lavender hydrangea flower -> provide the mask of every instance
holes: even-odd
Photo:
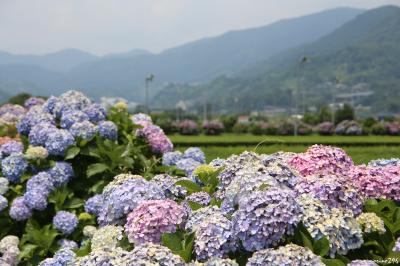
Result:
[[[66,130],[57,130],[49,133],[45,147],[51,155],[56,155],[63,156],[65,152],[68,148],[69,147],[75,144],[75,141],[73,136]]]
[[[183,155],[183,158],[187,159],[189,158],[194,160],[200,163],[201,164],[205,164],[206,160],[205,159],[205,155],[203,151],[200,148],[196,147],[191,147],[187,149],[186,149]]]
[[[164,232],[175,232],[185,221],[187,217],[187,214],[184,208],[168,198],[167,200],[151,200],[142,202],[128,215],[126,224],[125,225],[125,231],[130,242],[137,245],[149,242],[154,243],[161,243],[161,237]]]
[[[14,183],[18,183],[20,180],[20,178],[25,171],[27,169],[28,165],[22,154],[12,154],[6,158],[1,161],[2,171],[3,175],[11,182]]]
[[[235,251],[236,248],[235,237],[234,233],[232,229],[232,223],[227,218],[222,215],[212,215],[207,219],[202,222],[197,228],[196,232],[194,248],[195,249],[196,257],[199,261],[204,261],[208,259],[218,257],[222,258],[226,258],[229,253]]]
[[[392,158],[390,159],[381,159],[373,160],[368,163],[368,166],[375,167],[393,166],[400,166],[400,158]]]
[[[103,199],[102,195],[98,194],[94,196],[93,196],[86,201],[84,207],[85,211],[96,216],[98,216],[101,210],[103,203]]]
[[[172,253],[169,249],[163,246],[156,244],[151,243],[147,243],[142,245],[137,246],[122,260],[120,265],[153,265],[176,266],[184,266],[185,264],[181,257]]]
[[[61,128],[68,129],[75,123],[87,121],[89,120],[89,118],[84,112],[76,110],[70,110],[66,112],[65,112],[62,114],[60,124]]]
[[[8,156],[15,153],[22,153],[24,149],[24,148],[23,144],[19,141],[11,140],[1,145],[0,150],[3,156]]]
[[[266,249],[255,252],[249,260],[246,266],[257,266],[261,265],[280,266],[303,265],[321,266],[325,265],[319,256],[315,255],[312,251],[305,247],[298,246],[294,244],[287,244],[289,245],[279,247],[278,249]]]
[[[371,260],[355,260],[353,261],[352,261],[348,264],[346,265],[349,266],[380,266],[373,261]]]
[[[14,220],[19,221],[23,221],[28,219],[32,216],[32,212],[31,209],[26,206],[25,202],[23,197],[18,197],[13,200],[9,213],[10,217]]]
[[[41,105],[43,105],[45,102],[46,101],[42,98],[35,97],[31,97],[29,98],[24,102],[24,106],[28,109],[29,109],[34,106]]]
[[[31,209],[33,209],[41,211],[45,210],[47,207],[48,202],[47,201],[47,197],[48,195],[44,193],[44,190],[35,188],[30,190],[26,191],[23,197],[26,206],[30,208]]]
[[[97,103],[94,103],[90,105],[83,109],[83,112],[89,117],[89,121],[93,123],[97,123],[106,119],[106,111],[104,107]]]
[[[31,145],[40,146],[45,146],[48,136],[50,133],[56,131],[57,129],[55,125],[48,123],[39,123],[41,124],[34,125],[30,131],[29,134],[29,142]]]
[[[75,241],[66,239],[63,238],[63,239],[58,240],[57,243],[60,247],[60,249],[76,249],[78,248],[78,244]]]
[[[172,166],[176,164],[182,157],[183,156],[181,152],[179,151],[174,151],[170,152],[167,152],[163,154],[162,160],[162,164],[166,166]]]
[[[253,251],[277,245],[285,235],[293,233],[295,227],[299,221],[300,208],[295,200],[295,196],[293,192],[289,190],[272,187],[265,191],[259,191],[252,193],[249,197],[239,200],[239,209],[234,213],[233,220],[233,229],[234,233],[242,243],[243,247],[248,251]]]
[[[56,252],[53,258],[55,261],[55,265],[62,265],[64,266],[71,265],[71,263],[75,260],[76,256],[74,252],[71,249],[67,248],[62,248]]]
[[[47,195],[49,194],[55,189],[52,178],[50,174],[46,172],[41,172],[31,177],[27,182],[27,183],[26,187],[27,191],[36,190],[38,190]]]
[[[161,134],[151,134],[147,139],[149,143],[151,149],[153,153],[161,154],[172,151],[173,149],[173,145],[169,138],[163,133]]]
[[[128,177],[121,180],[118,179],[106,186],[103,191],[103,204],[100,212],[98,216],[98,221],[101,226],[104,226],[110,224],[125,224],[125,217],[130,212],[141,202],[145,200],[165,199],[165,195],[159,186],[140,177],[133,176],[132,178]]]
[[[140,125],[144,127],[153,123],[151,117],[149,115],[142,113],[138,113],[131,116],[131,119],[134,124]]]
[[[64,234],[67,235],[71,234],[74,231],[78,224],[78,219],[75,214],[69,212],[63,211],[58,211],[54,217],[53,218],[53,224],[55,228]]]
[[[186,201],[189,201],[197,203],[203,206],[207,206],[210,202],[211,201],[211,197],[208,193],[204,192],[196,192],[190,195],[191,196],[186,197]]]
[[[112,140],[116,140],[118,137],[118,129],[116,125],[112,122],[110,121],[101,121],[100,123],[99,121],[98,127],[99,135],[103,138]]]
[[[0,211],[4,211],[3,210],[8,207],[8,202],[6,198],[4,196],[0,195]]]
[[[393,249],[394,252],[400,252],[400,236],[397,240]]]
[[[97,128],[95,125],[88,121],[85,121],[81,122],[77,122],[72,125],[69,129],[69,132],[76,138],[78,137],[84,140],[88,140],[94,137],[97,132]]]
[[[53,114],[53,111],[55,106],[58,101],[58,98],[54,96],[50,96],[45,102],[43,105],[43,110],[49,113]]]
[[[215,258],[213,258],[203,263],[203,266],[239,266],[239,265],[236,261],[229,259]],[[193,266],[195,266],[194,264]]]
[[[160,175],[156,175],[152,178],[151,182],[156,184],[157,185],[163,190],[165,195],[167,198],[176,199],[185,197],[187,193],[187,189],[184,187],[179,185],[175,185],[175,183],[181,180],[190,180],[187,178],[182,178],[171,176],[167,174],[158,174]]]
[[[201,208],[197,210],[190,213],[189,212],[189,216],[185,225],[185,230],[191,232],[193,232],[197,230],[199,224],[208,219],[212,216],[215,215],[222,215],[222,213],[220,209],[216,206],[206,206],[208,207]]]
[[[55,187],[59,187],[68,182],[74,176],[74,172],[72,167],[71,164],[67,163],[68,162],[57,161],[55,164],[48,172],[52,179],[52,181]]]
[[[5,177],[0,177],[0,195],[4,195],[9,189],[9,183],[8,179],[4,178]]]

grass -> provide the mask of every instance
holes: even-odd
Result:
[[[400,157],[400,148],[391,146],[375,146],[373,147],[343,147],[346,151],[352,158],[355,163],[358,164],[368,163],[370,160],[374,159],[385,158]],[[215,158],[225,158],[233,154],[238,154],[244,151],[249,150],[254,150],[254,146],[230,146],[224,147],[209,146],[200,148],[205,152],[207,160],[209,161]],[[268,154],[273,153],[279,151],[302,152],[306,150],[308,146],[300,146],[273,145],[269,146],[259,146],[256,150],[257,153],[261,153]],[[180,147],[179,150],[183,151],[186,148]]]
[[[169,136],[176,146],[224,146],[228,145],[233,146],[241,146],[256,145],[262,142],[263,146],[270,145],[304,145],[309,146],[313,144],[339,145],[342,146],[381,146],[385,145],[400,146],[400,136],[321,136],[317,135],[303,136],[257,136],[249,134],[224,134],[217,136],[207,136],[205,135],[191,136],[173,135]]]

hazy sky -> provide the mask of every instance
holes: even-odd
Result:
[[[268,24],[277,20],[284,18],[294,17],[336,7],[347,7],[370,8],[387,4],[395,4],[400,5],[400,0],[0,0],[0,50],[16,53],[29,53],[40,54],[55,51],[66,48],[77,48],[97,54],[126,51],[136,48],[143,48],[155,52],[204,37],[217,35],[229,30],[246,28]]]

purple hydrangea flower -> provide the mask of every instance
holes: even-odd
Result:
[[[63,156],[65,152],[68,148],[69,147],[75,144],[75,141],[73,136],[66,130],[55,130],[57,131],[50,132],[48,135],[47,141],[45,147],[48,150],[49,154],[54,155]]]
[[[29,142],[31,145],[38,146],[45,146],[48,136],[50,133],[56,131],[57,129],[55,125],[48,123],[39,123],[41,124],[34,125],[30,131],[29,134]]]
[[[9,213],[10,217],[14,220],[19,221],[23,221],[28,219],[32,216],[32,212],[30,208],[27,206],[26,205],[23,197],[19,197],[15,198],[11,205],[11,207]]]
[[[90,122],[95,123],[102,121],[106,119],[106,111],[104,107],[97,103],[94,103],[90,105],[83,109],[83,111],[89,118]]]
[[[86,212],[92,214],[96,216],[98,216],[101,210],[103,203],[103,198],[101,194],[96,194],[98,195],[93,196],[86,201],[85,204],[84,208]]]
[[[200,261],[204,261],[208,259],[218,257],[222,258],[226,258],[230,252],[235,251],[236,247],[235,241],[235,237],[234,233],[232,229],[232,223],[227,218],[222,215],[212,215],[207,219],[203,221],[198,225],[195,238],[195,243],[194,247],[196,255],[196,258]]]
[[[176,164],[182,157],[183,156],[181,152],[179,151],[174,151],[170,152],[167,152],[163,154],[162,160],[162,164],[166,166],[172,166]]]
[[[136,245],[150,242],[153,243],[161,243],[161,237],[164,232],[175,232],[185,221],[187,217],[187,214],[184,208],[168,198],[167,200],[151,200],[142,202],[128,215],[126,224],[125,225],[125,231],[130,242]]]
[[[142,113],[138,113],[131,116],[131,119],[134,124],[140,125],[144,127],[148,125],[153,124],[151,117],[149,115]]]
[[[3,210],[8,207],[8,202],[6,198],[4,196],[0,195],[0,211],[4,211]]]
[[[189,215],[188,219],[185,225],[185,230],[192,232],[196,231],[199,224],[208,219],[212,216],[217,215],[223,215],[220,209],[216,206],[206,206],[208,207],[201,208],[195,211],[190,212]]]
[[[239,201],[239,209],[233,214],[233,229],[234,233],[242,243],[243,247],[248,251],[253,251],[277,245],[282,240],[285,235],[293,233],[295,227],[299,221],[300,208],[295,199],[294,193],[289,190],[272,187],[267,190],[255,192]]]
[[[25,171],[27,169],[28,165],[22,154],[12,154],[6,158],[1,161],[3,175],[12,183],[16,183],[20,182],[20,178]]]
[[[172,151],[173,149],[173,145],[169,138],[163,132],[158,134],[153,134],[149,135],[147,139],[149,143],[150,147],[152,151],[153,152],[157,154],[161,154]]]
[[[74,172],[72,167],[70,163],[59,161],[55,163],[55,165],[48,172],[50,175],[53,181],[53,183],[55,187],[59,187],[67,183],[74,176]]]
[[[186,149],[183,155],[183,158],[188,159],[192,159],[200,163],[201,164],[205,164],[206,161],[204,152],[199,148],[197,147],[191,147],[187,149]]]
[[[239,266],[239,264],[235,261],[230,259],[224,258],[226,259],[218,258],[213,258],[203,263],[202,265],[207,266]],[[194,263],[193,266],[195,265]]]
[[[41,105],[43,105],[45,102],[46,101],[42,98],[35,97],[31,97],[29,98],[24,102],[24,106],[28,109],[29,109],[34,106]]]
[[[379,266],[378,264],[371,260],[355,260],[351,261],[348,265],[347,263],[347,266]]]
[[[87,121],[89,120],[89,118],[84,112],[76,110],[70,110],[66,112],[65,112],[62,114],[60,124],[61,128],[68,129],[75,123]]]
[[[118,137],[118,129],[116,125],[112,122],[110,121],[101,121],[100,123],[99,121],[98,127],[99,135],[103,138],[112,140],[116,140]]]
[[[72,233],[74,231],[78,224],[78,219],[75,214],[69,212],[63,211],[58,211],[54,217],[53,218],[53,226],[58,230],[62,232],[63,234],[68,235]]]
[[[140,177],[132,177],[122,181],[116,180],[117,183],[111,183],[104,188],[102,196],[104,201],[100,212],[98,216],[98,221],[101,226],[120,224],[120,225],[125,224],[125,216],[129,213],[141,202],[147,200],[165,199],[165,196],[162,190],[159,186]]]
[[[199,204],[203,206],[207,206],[210,202],[211,201],[211,197],[208,193],[204,192],[196,192],[187,197],[186,198],[187,201],[191,201]]]
[[[69,131],[75,138],[79,138],[78,137],[84,140],[88,140],[94,137],[97,132],[97,128],[95,125],[88,121],[84,121],[82,122],[77,122],[72,125],[69,129]]]
[[[1,145],[0,150],[3,156],[8,156],[15,153],[22,153],[24,149],[24,148],[23,144],[19,141],[11,140]]]
[[[184,186],[175,185],[175,183],[181,180],[190,180],[187,178],[182,178],[171,176],[167,174],[158,174],[160,175],[156,175],[152,178],[151,182],[154,183],[161,188],[164,192],[164,193],[168,198],[173,199],[183,198],[187,194],[187,190]]]

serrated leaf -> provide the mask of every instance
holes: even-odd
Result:
[[[80,152],[81,149],[79,147],[73,146],[69,148],[68,149],[66,153],[65,158],[67,160],[69,160],[75,158]]]
[[[187,180],[180,180],[175,183],[175,185],[179,185],[184,187],[187,188],[190,193],[199,192],[201,191],[201,187],[197,184],[191,181]]]
[[[109,169],[109,168],[106,164],[100,163],[96,163],[88,166],[87,171],[86,170],[87,177],[91,177],[92,176],[103,172]]]
[[[34,252],[38,247],[37,245],[33,244],[26,244],[24,245],[23,245],[20,253],[19,256],[20,259],[28,259],[32,257]]]

